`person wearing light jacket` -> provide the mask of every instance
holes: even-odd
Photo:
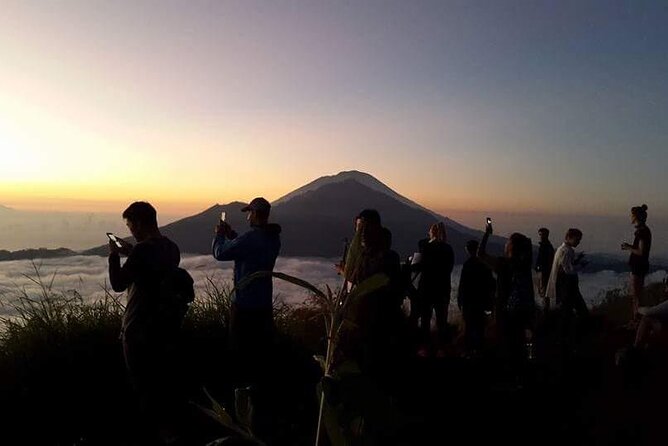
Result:
[[[268,223],[271,206],[266,199],[260,197],[252,200],[242,211],[248,213],[247,220],[251,226],[250,230],[238,236],[226,222],[221,221],[216,227],[216,235],[212,244],[212,254],[215,259],[221,261],[234,261],[234,281],[235,289],[230,312],[229,331],[230,348],[238,357],[243,381],[253,383],[260,372],[259,367],[254,358],[263,358],[271,348],[274,333],[273,312],[273,286],[271,277],[259,277],[239,289],[239,285],[247,276],[260,271],[272,272],[281,246],[280,236],[281,226]]]
[[[572,228],[567,231],[563,244],[556,250],[547,288],[546,295],[550,300],[555,300],[560,308],[562,321],[562,336],[566,334],[566,329],[569,327],[574,311],[580,319],[585,319],[590,315],[579,288],[579,280],[578,271],[588,264],[583,260],[584,254],[575,255],[575,249],[581,242],[583,235],[579,229]]]

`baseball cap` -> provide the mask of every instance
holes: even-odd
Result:
[[[248,205],[241,209],[242,212],[255,211],[263,211],[267,212],[271,210],[271,205],[265,198],[261,197],[257,197],[252,200]]]

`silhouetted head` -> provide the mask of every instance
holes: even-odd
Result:
[[[382,223],[381,224],[381,219],[380,215],[378,211],[374,209],[365,209],[356,217],[361,220],[362,224],[371,224],[380,227]]]
[[[510,258],[515,268],[522,269],[531,268],[532,260],[532,249],[531,239],[520,233],[512,233],[505,245],[505,253],[506,257]]]
[[[362,228],[361,241],[362,246],[368,249],[373,250],[378,250],[383,248],[387,243],[387,235],[384,231],[384,227],[374,224],[370,224],[365,222]],[[391,238],[390,241],[391,244]]]
[[[631,220],[633,224],[637,226],[645,224],[648,216],[647,213],[648,207],[645,203],[641,206],[636,206],[631,208]]]
[[[248,205],[242,208],[242,212],[247,212],[247,220],[251,226],[262,226],[267,224],[270,215],[271,205],[267,200],[262,197],[256,197]]]
[[[479,246],[479,242],[476,240],[469,240],[466,244],[466,250],[470,256],[471,257],[477,257],[477,254]]]
[[[549,229],[543,227],[538,230],[538,233],[541,241],[544,242],[548,241],[549,237],[549,233],[550,233]]]
[[[390,250],[392,246],[392,233],[388,228],[384,227],[382,227],[381,232],[381,248],[384,250]]]
[[[138,241],[144,240],[158,232],[157,213],[154,207],[147,202],[138,201],[133,203],[123,212],[122,217],[126,222],[126,224],[134,238]]]
[[[447,233],[445,225],[442,221],[431,225],[429,229],[428,235],[431,240],[435,240],[445,242],[447,241]]]
[[[577,247],[580,243],[582,239],[583,235],[582,231],[576,228],[571,228],[566,232],[565,239],[565,243],[572,247]]]

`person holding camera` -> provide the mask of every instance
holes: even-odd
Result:
[[[488,218],[484,235],[478,249],[478,257],[495,272],[497,280],[495,315],[496,329],[505,350],[505,355],[516,378],[520,378],[520,373],[524,359],[533,359],[534,355],[533,342],[533,327],[535,315],[535,299],[532,270],[532,248],[531,239],[520,233],[512,233],[505,244],[503,256],[494,256],[487,253],[486,248],[489,238],[493,233],[492,220]]]
[[[183,378],[179,372],[182,366],[178,353],[180,325],[187,309],[185,301],[193,298],[192,279],[185,271],[179,269],[180,253],[178,246],[159,232],[155,207],[145,202],[134,202],[121,214],[137,243],[133,245],[115,236],[109,243],[109,278],[112,289],[119,293],[127,290],[127,304],[123,315],[121,337],[126,368],[139,400],[141,415],[142,435],[158,436],[161,441],[170,441],[176,435],[175,428],[180,417],[179,413],[187,403]],[[120,255],[128,256],[125,262],[121,267]],[[178,295],[188,294],[182,301]]]
[[[467,357],[474,357],[481,353],[484,345],[486,318],[486,311],[492,311],[496,284],[491,269],[478,258],[478,252],[479,244],[477,240],[469,240],[466,244],[466,250],[469,256],[462,267],[458,291],[458,304],[464,320],[464,336]]]
[[[215,237],[212,243],[212,254],[215,259],[221,261],[234,261],[234,283],[235,287],[230,311],[229,328],[230,349],[237,356],[241,382],[252,383],[257,381],[261,371],[256,359],[267,355],[271,347],[274,332],[273,311],[273,285],[271,276],[259,277],[239,287],[240,283],[251,274],[262,271],[267,272],[273,271],[281,246],[280,236],[281,226],[268,222],[271,206],[265,198],[257,197],[241,210],[247,213],[247,220],[250,226],[250,230],[239,236],[226,221],[221,220],[215,229]]]

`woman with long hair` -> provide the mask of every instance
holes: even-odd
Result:
[[[444,356],[443,347],[447,339],[448,323],[448,310],[451,294],[451,275],[454,265],[454,252],[452,248],[447,242],[447,234],[444,222],[431,224],[428,232],[429,238],[420,242],[420,250],[422,257],[418,267],[421,274],[417,289],[421,306],[421,330],[422,344],[418,352],[419,356],[427,356],[429,352],[430,328],[432,312],[435,312],[438,331],[438,343],[437,356]]]
[[[507,241],[504,250],[504,256],[496,257],[486,253],[486,246],[489,238],[493,232],[492,224],[488,222],[478,253],[480,259],[494,270],[497,276],[497,296],[495,308],[495,315],[497,330],[506,349],[511,366],[517,370],[526,352],[529,357],[533,357],[533,325],[535,310],[535,300],[532,270],[532,248],[531,239],[520,233],[513,233]]]
[[[652,240],[652,235],[650,230],[646,225],[648,205],[644,204],[641,206],[631,207],[631,222],[636,227],[633,244],[625,243],[621,246],[622,250],[630,251],[629,261],[630,271],[630,283],[629,289],[631,297],[632,309],[632,317],[631,324],[635,324],[640,318],[638,311],[639,306],[644,287],[645,277],[649,271],[649,257]]]

